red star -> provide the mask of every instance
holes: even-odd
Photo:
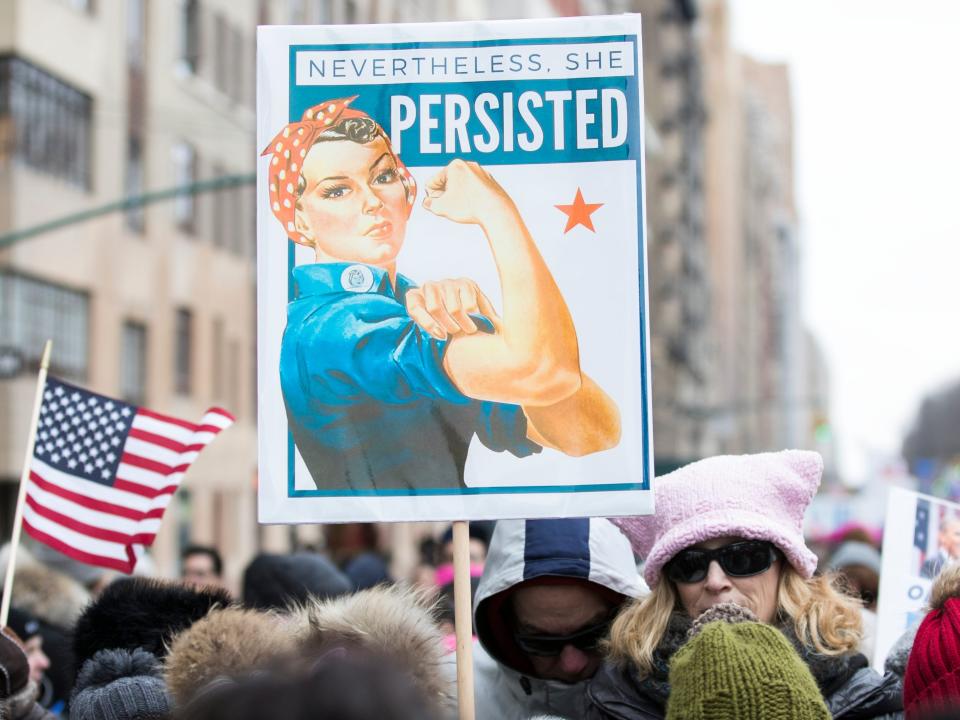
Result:
[[[585,203],[582,194],[581,189],[578,187],[575,198],[572,204],[566,205],[554,205],[557,209],[566,214],[568,218],[564,233],[565,234],[578,225],[582,225],[591,231],[596,232],[590,215],[604,205],[601,203]]]

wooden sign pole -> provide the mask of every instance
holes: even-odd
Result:
[[[469,545],[469,527],[467,521],[456,521],[452,524],[453,536],[454,586],[457,673],[459,720],[475,720],[474,682],[472,648],[473,635],[472,630],[472,602]]]
[[[0,604],[0,626],[6,626],[11,602],[17,553],[20,539],[26,491],[34,448],[40,411],[42,403],[52,346],[52,340],[47,340],[42,357],[26,450],[21,475],[8,563],[3,589],[2,600]]]

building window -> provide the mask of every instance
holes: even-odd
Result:
[[[180,58],[182,67],[192,74],[196,74],[199,66],[201,54],[200,49],[201,28],[200,21],[200,10],[198,0],[187,0],[182,4],[180,24]]]
[[[86,189],[90,187],[92,120],[92,101],[89,96],[48,73],[17,57],[7,56],[0,59],[0,124],[10,127],[2,153],[8,152],[17,160],[32,168]]]
[[[175,392],[186,395],[191,392],[192,378],[192,314],[190,310],[185,308],[180,308],[176,310],[175,331],[175,355],[174,362]]]
[[[225,348],[224,343],[224,322],[222,318],[215,318],[213,322],[212,376],[213,400],[221,403],[224,399],[225,390],[224,353]]]
[[[229,27],[223,14],[217,13],[213,17],[214,27],[214,84],[217,89],[225,94],[229,92],[229,83],[231,59],[228,48]]]
[[[144,193],[144,167],[142,153],[142,143],[141,138],[132,134],[128,139],[128,145],[127,162],[125,174],[126,178],[126,192],[128,198],[137,198]],[[130,230],[139,233],[143,233],[145,229],[145,211],[143,205],[137,205],[128,209],[125,214],[125,223]]]
[[[123,326],[122,337],[120,376],[121,385],[120,390],[122,398],[128,402],[139,405],[145,404],[146,400],[147,366],[147,328],[143,323],[132,321],[126,321]]]
[[[33,278],[7,272],[0,272],[0,343],[13,348],[25,359],[29,367],[38,367],[46,340],[53,340],[51,372],[64,378],[84,381],[88,375],[89,298],[87,294]]]
[[[228,242],[229,214],[230,210],[226,190],[216,190],[209,193],[210,201],[212,206],[213,242],[215,247],[225,247]],[[212,177],[217,180],[225,175],[224,167],[215,162],[212,166]]]
[[[227,374],[225,398],[227,405],[227,409],[233,413],[239,415],[242,411],[240,405],[240,368],[241,346],[239,341],[235,340],[230,340],[227,345],[228,349],[227,358]]]
[[[184,232],[191,234],[195,233],[196,219],[196,208],[195,197],[189,186],[196,182],[197,174],[197,158],[195,149],[187,142],[178,142],[173,148],[175,186],[185,189],[174,198],[174,216],[177,227]]]
[[[127,25],[126,29],[127,35],[127,56],[128,68],[142,69],[145,63],[145,0],[127,0]]]
[[[94,4],[93,0],[67,0],[67,4],[79,11],[83,11],[91,15],[94,11]]]

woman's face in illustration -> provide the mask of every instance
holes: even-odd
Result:
[[[304,158],[302,176],[305,181],[305,188],[297,204],[296,221],[297,230],[312,241],[320,262],[355,262],[381,266],[393,263],[403,243],[408,213],[406,189],[400,177],[395,160],[384,138],[379,136],[369,143],[361,144],[348,140],[316,142]]]

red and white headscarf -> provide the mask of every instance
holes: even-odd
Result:
[[[299,122],[290,123],[274,138],[263,152],[262,156],[272,155],[269,168],[269,192],[271,209],[290,239],[305,244],[311,244],[309,240],[296,230],[295,221],[297,189],[304,159],[320,135],[334,127],[343,120],[365,118],[373,120],[367,113],[348,107],[357,96],[325,101],[306,110]],[[390,139],[377,123],[377,132],[386,142],[389,151],[396,163],[397,169],[407,191],[408,214],[412,209],[417,189],[415,180],[393,150]]]

